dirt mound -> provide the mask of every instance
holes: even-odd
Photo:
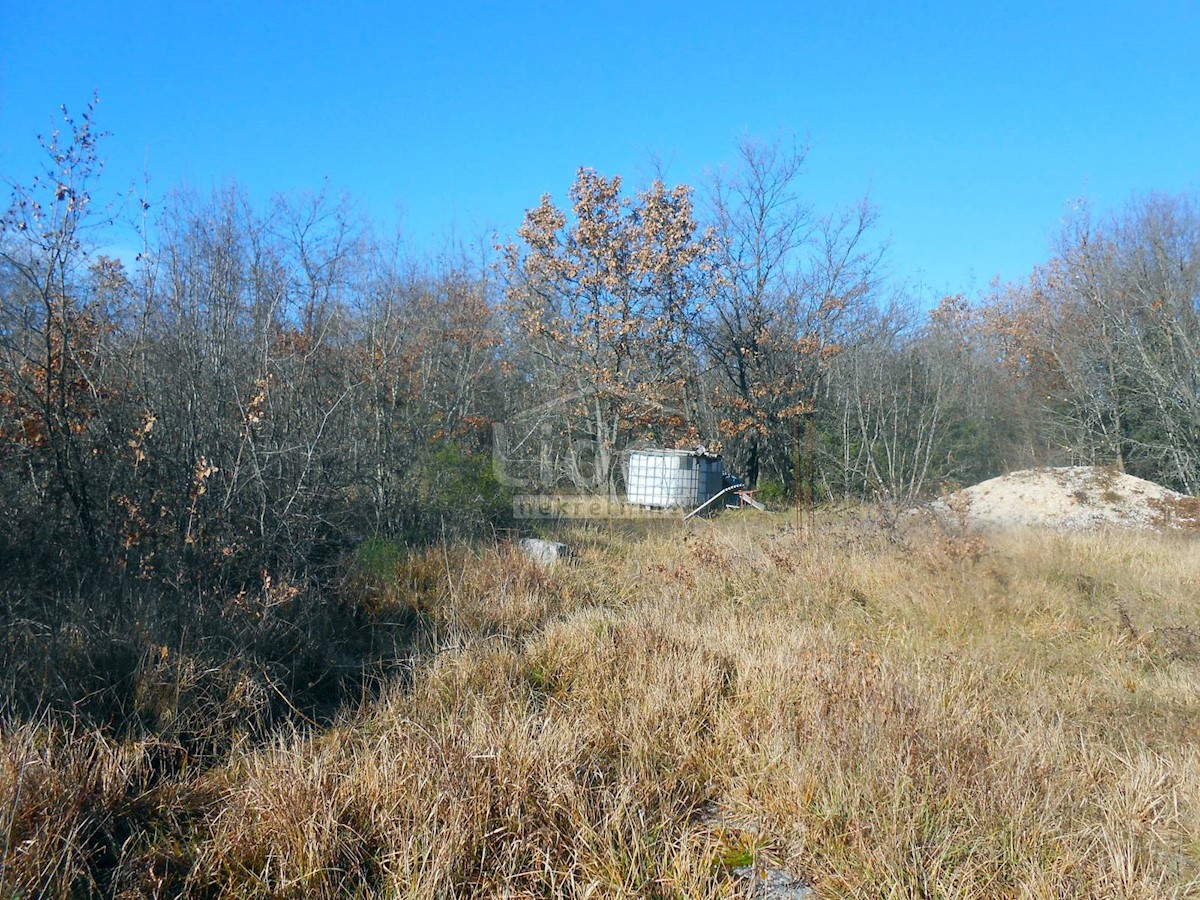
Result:
[[[1075,466],[1024,470],[1000,476],[942,498],[929,505],[932,513],[944,523],[980,527],[1037,526],[1068,530],[1082,530],[1109,527],[1144,529],[1170,528],[1191,530],[1200,528],[1200,499],[1181,494],[1149,481],[1125,474],[1108,467]]]

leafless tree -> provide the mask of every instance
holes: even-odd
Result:
[[[703,332],[707,354],[718,376],[712,393],[721,432],[736,466],[743,467],[748,481],[755,484],[765,467],[774,478],[786,479],[798,419],[813,415],[819,384],[830,359],[841,350],[858,319],[874,299],[882,249],[871,237],[877,214],[867,201],[833,214],[820,216],[800,198],[799,187],[807,149],[779,140],[767,144],[747,139],[738,146],[739,162],[732,172],[718,172],[712,177],[708,201],[720,249],[719,294],[705,316]]]
[[[1057,426],[1059,445],[1075,461],[1108,464],[1194,492],[1200,485],[1200,422],[1197,299],[1200,294],[1200,221],[1191,197],[1153,196],[1134,201],[1120,213],[1098,220],[1084,209],[1070,222],[1059,239],[1056,256],[1011,297],[1000,313],[1012,337],[1011,352],[1015,361],[1040,388],[1040,398]]]

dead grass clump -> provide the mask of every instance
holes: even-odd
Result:
[[[132,679],[130,721],[125,733],[140,736],[154,735],[154,740],[178,743],[194,758],[219,759],[229,747],[247,738],[265,735],[286,705],[286,698],[277,686],[273,686],[267,673],[238,660],[219,661],[196,654],[171,650],[165,646],[150,646]]]
[[[559,567],[545,567],[533,562],[509,542],[491,546],[435,546],[404,548],[374,541],[359,551],[343,594],[361,618],[372,622],[399,621],[415,615],[440,635],[443,642],[450,636],[498,634],[514,635],[537,627],[543,620],[572,606],[576,596],[570,573]]]
[[[43,723],[7,731],[0,738],[0,888],[6,897],[135,896],[170,883],[182,868],[170,841],[159,837],[184,833],[187,820],[205,806],[205,798],[191,786],[187,773],[187,750],[176,744],[151,741],[114,742],[95,730],[75,730]]]
[[[1152,633],[1151,638],[1156,648],[1165,654],[1168,659],[1175,661],[1193,662],[1200,661],[1200,631],[1193,627],[1185,626],[1168,626],[1155,629]]]
[[[243,893],[335,897],[369,891],[402,896],[713,895],[719,878],[703,848],[685,839],[690,815],[709,794],[712,719],[729,672],[714,660],[703,666],[686,665],[695,651],[644,625],[620,624],[589,616],[516,650],[496,644],[441,654],[407,692],[395,694],[362,724],[312,740],[285,743],[241,762],[248,769],[231,801],[213,821],[205,838],[197,884],[236,884]]]

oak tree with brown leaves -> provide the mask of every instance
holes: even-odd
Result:
[[[712,234],[697,227],[690,188],[680,185],[669,189],[660,179],[632,197],[623,194],[620,176],[609,178],[581,168],[569,192],[570,212],[559,209],[547,194],[526,215],[515,242],[505,248],[506,300],[527,372],[526,399],[532,404],[562,400],[554,415],[561,442],[561,470],[578,489],[613,490],[619,453],[633,441],[644,438],[669,443],[693,440],[699,396],[694,343],[697,315],[712,289],[715,245]]]

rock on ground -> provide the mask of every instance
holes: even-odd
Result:
[[[531,559],[543,565],[552,565],[566,558],[569,550],[565,544],[533,538],[522,538],[519,543],[520,549]]]
[[[812,887],[802,880],[778,868],[754,865],[733,868],[733,875],[745,885],[748,891],[747,896],[753,900],[815,900],[816,894]]]
[[[1144,529],[1168,528],[1189,530],[1200,528],[1200,499],[1178,493],[1155,483],[1105,467],[1074,466],[1023,470],[997,477],[934,501],[928,509],[943,524],[982,528],[1036,526],[1067,530],[1083,530],[1108,527]]]

